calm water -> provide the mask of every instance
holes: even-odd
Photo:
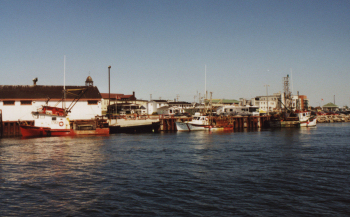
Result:
[[[22,139],[0,139],[0,216],[350,216],[350,123],[338,123],[336,124],[319,124],[315,129],[285,129],[228,133],[193,132],[148,134],[119,134],[106,137],[52,138]]]

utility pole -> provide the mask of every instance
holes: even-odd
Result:
[[[268,97],[268,87],[271,85],[263,85],[266,87],[266,91],[267,103],[267,115],[269,115],[269,110]]]
[[[109,123],[110,121],[110,100],[111,102],[110,93],[110,72],[111,66],[108,66],[108,70],[109,84],[109,103],[108,110],[107,108]]]

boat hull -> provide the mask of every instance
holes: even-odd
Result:
[[[316,125],[316,117],[315,119],[304,121],[286,121],[274,120],[270,121],[270,127],[275,128],[286,128],[303,127],[315,127]]]
[[[317,119],[315,117],[314,119],[302,122],[300,122],[300,127],[315,127],[317,123]]]
[[[177,131],[229,131],[233,130],[233,126],[230,125],[226,126],[221,126],[203,125],[199,125],[190,123],[182,122],[175,122],[177,129]]]
[[[20,126],[22,137],[37,137],[58,136],[66,136],[87,135],[109,135],[109,128],[98,128],[94,130],[83,130],[63,129],[53,129],[45,127],[25,126]]]
[[[209,125],[195,125],[190,123],[182,122],[175,122],[177,129],[177,131],[199,131],[203,130],[201,131],[209,130]]]
[[[47,131],[51,129],[49,128],[42,127],[26,126],[20,126],[20,130],[23,137],[38,137],[47,136]]]

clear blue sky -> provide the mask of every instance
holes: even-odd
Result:
[[[350,1],[294,0],[289,1],[277,0],[234,1],[214,0],[135,1],[131,0],[120,1],[60,0],[0,0],[0,85],[32,85],[32,79],[38,77],[40,85],[63,85],[64,54],[66,57],[66,85],[84,85],[86,77],[90,75],[101,92],[108,92],[108,66],[111,65],[111,92],[129,94],[135,91],[137,98],[149,99],[151,93],[153,99],[174,99],[178,93],[179,100],[193,101],[197,91],[203,94],[205,89],[205,64],[207,67],[207,90],[213,92],[213,98],[237,99],[253,97],[266,94],[265,84],[269,84],[269,94],[283,90],[282,78],[292,73],[294,94],[307,95],[312,106],[317,106],[332,102],[334,94],[337,106],[350,105],[349,83],[350,79]]]

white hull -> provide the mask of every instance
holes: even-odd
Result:
[[[299,120],[276,120],[271,120],[270,123],[270,127],[311,127],[315,127],[317,122],[317,121],[316,117],[310,115],[310,112],[307,111],[303,112],[299,112],[301,111],[297,112],[298,118]]]
[[[175,122],[176,124],[177,130],[180,131],[201,131],[208,130],[210,129],[208,125],[194,125],[190,123],[182,122]]]
[[[317,120],[315,117],[312,121],[300,122],[300,127],[315,127],[316,125],[316,120]]]

